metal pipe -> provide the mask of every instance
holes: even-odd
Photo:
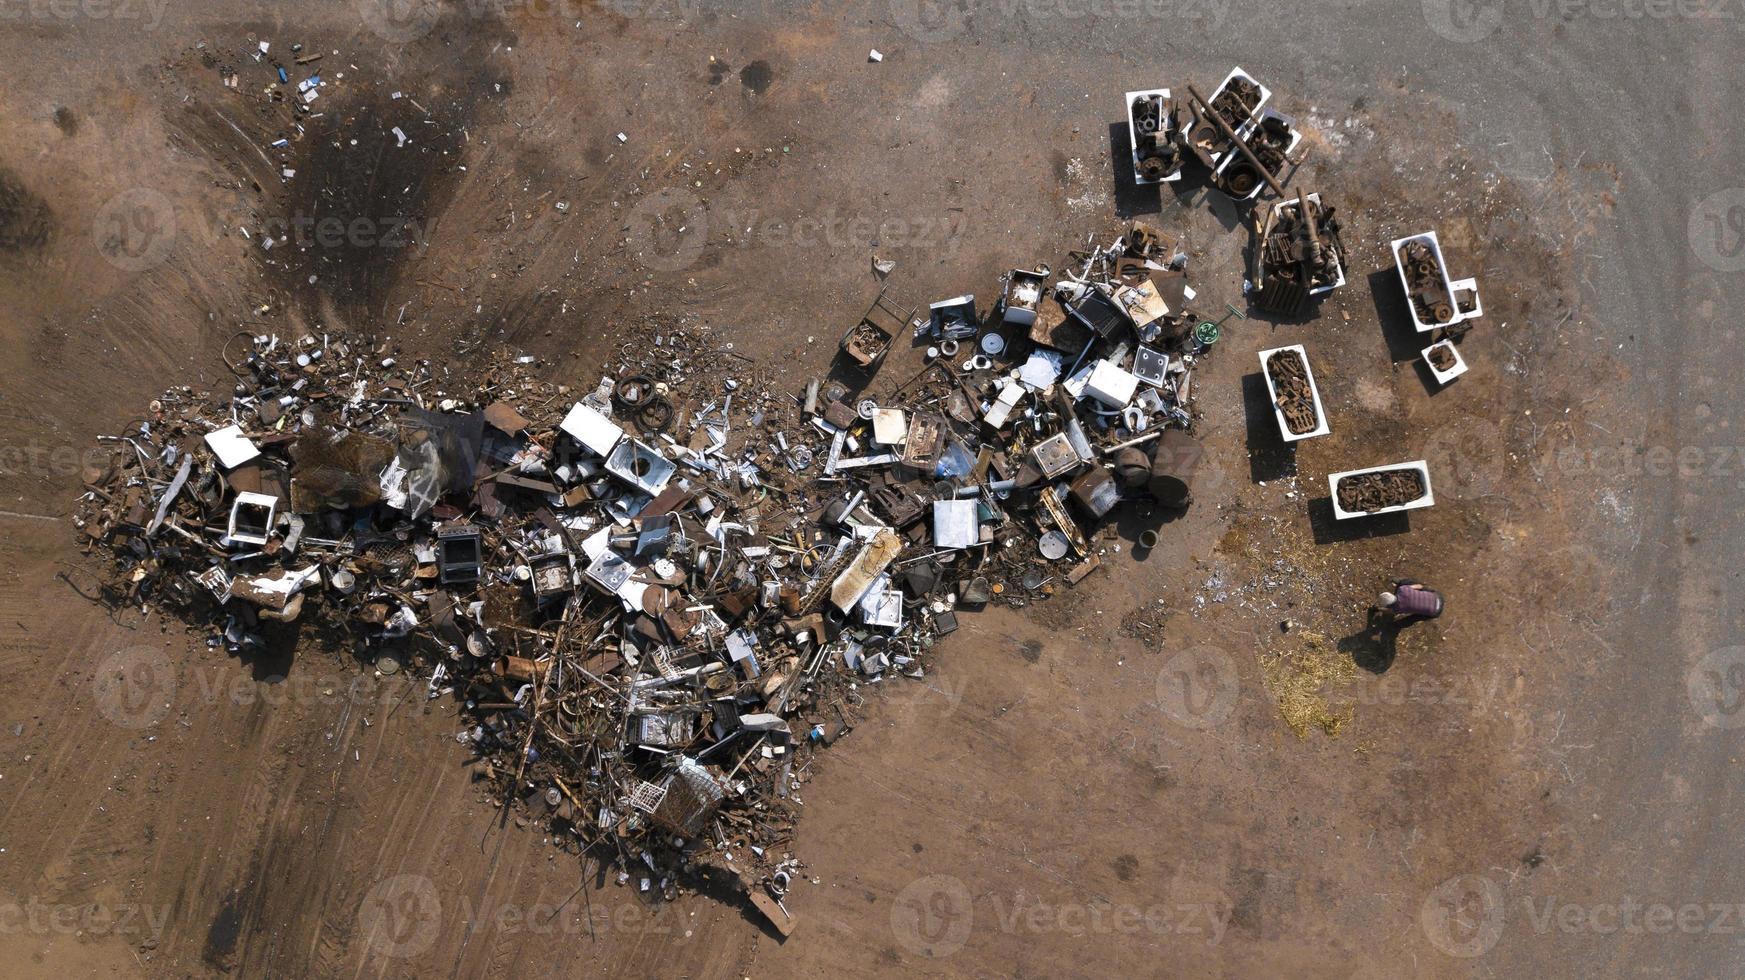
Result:
[[[1222,117],[1212,110],[1211,105],[1200,96],[1194,86],[1189,84],[1188,93],[1201,108],[1205,116],[1211,120],[1220,131],[1245,157],[1254,166],[1271,189],[1283,199],[1285,191],[1268,169]]]

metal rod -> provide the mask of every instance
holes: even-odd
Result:
[[[1210,104],[1201,97],[1192,84],[1188,86],[1188,93],[1201,108],[1205,117],[1209,118],[1226,138],[1253,164],[1269,187],[1282,198],[1286,196],[1284,188],[1226,121],[1213,110]]]

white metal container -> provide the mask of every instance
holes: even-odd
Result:
[[[1346,285],[1346,276],[1339,256],[1335,254],[1334,259],[1337,276],[1334,282],[1311,289],[1309,294],[1314,297],[1325,294]],[[1277,222],[1284,207],[1295,205],[1300,207],[1298,198],[1276,202],[1272,208],[1271,217],[1266,229],[1266,234],[1270,234],[1273,227]],[[1320,192],[1313,192],[1308,195],[1310,201],[1319,209],[1322,203]],[[1256,284],[1257,288],[1263,288],[1265,283],[1263,279]],[[1255,266],[1258,270],[1261,264],[1256,260]]]
[[[1159,180],[1147,180],[1140,175],[1140,158],[1137,148],[1137,133],[1133,122],[1132,107],[1134,100],[1144,97],[1160,96],[1166,100],[1171,99],[1171,90],[1167,88],[1134,91],[1126,93],[1123,111],[1127,121],[1131,162],[1135,183],[1142,186],[1165,182],[1172,182],[1180,180],[1183,170],[1179,164],[1174,171]]]
[[[1434,500],[1427,463],[1422,459],[1403,463],[1392,464],[1330,474],[1328,478],[1331,501],[1336,520],[1377,515],[1432,506]],[[1374,511],[1354,512],[1344,510],[1340,505],[1338,497],[1338,484],[1343,478],[1367,474],[1409,469],[1417,471],[1420,475],[1424,488],[1423,496],[1406,504],[1387,507]]]
[[[1235,66],[1214,90],[1208,99],[1206,106],[1208,111],[1232,80],[1239,78],[1252,82],[1259,88],[1260,98],[1249,118],[1244,120],[1236,127],[1238,131],[1265,107],[1272,94],[1270,89],[1243,70],[1240,66]],[[1210,154],[1214,167],[1218,166],[1225,153],[1218,152]]]
[[[1238,129],[1238,136],[1246,141],[1265,119],[1274,118],[1283,120],[1291,134],[1285,152],[1287,158],[1296,151],[1303,137],[1303,133],[1294,126],[1294,118],[1268,108],[1260,111]],[[1218,155],[1218,161],[1214,171],[1214,176],[1221,175],[1235,159],[1242,155],[1238,152]],[[1240,200],[1253,200],[1266,186],[1265,181],[1261,180]],[[1318,192],[1310,196],[1319,199]]]
[[[1461,322],[1482,316],[1483,309],[1476,282],[1476,278],[1467,278],[1451,282],[1456,299],[1457,320]],[[1459,312],[1461,294],[1469,294],[1472,306],[1472,311],[1463,313]]]
[[[1446,385],[1467,371],[1467,365],[1457,347],[1449,340],[1443,340],[1421,350],[1421,356],[1439,385]],[[1454,366],[1446,371],[1440,369],[1430,360],[1430,353],[1438,348],[1446,348],[1453,356],[1455,360]]]
[[[1390,245],[1395,260],[1396,270],[1407,302],[1407,306],[1417,332],[1427,332],[1454,325],[1464,319],[1453,301],[1455,294],[1454,286],[1449,277],[1446,261],[1435,232],[1431,231],[1394,240]],[[1443,283],[1455,311],[1452,318],[1444,322],[1427,323],[1420,319],[1415,305],[1411,300],[1411,286],[1403,265],[1403,249],[1406,244],[1415,241],[1427,242],[1437,262]]]
[[[1264,350],[1258,355],[1281,436],[1285,442],[1293,442],[1331,433],[1330,426],[1322,404],[1305,349],[1299,344]],[[1271,374],[1269,361],[1271,356],[1282,351],[1294,351],[1302,358],[1305,368],[1305,376],[1309,385],[1316,414],[1317,426],[1310,431],[1299,434],[1291,432],[1285,417],[1279,407],[1277,391]]]

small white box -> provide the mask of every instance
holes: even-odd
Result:
[[[221,466],[228,470],[247,462],[259,456],[259,449],[244,435],[240,426],[234,424],[206,434],[204,440],[218,458]]]
[[[933,526],[935,547],[947,549],[961,549],[975,547],[981,543],[980,523],[977,500],[937,500],[933,504]]]
[[[659,496],[676,471],[676,465],[666,459],[655,449],[635,439],[624,439],[615,449],[604,465],[607,472],[650,496]]]
[[[1467,365],[1457,347],[1449,340],[1444,340],[1421,350],[1421,356],[1439,385],[1446,385],[1467,371]],[[1430,353],[1439,348],[1446,348],[1452,355],[1455,362],[1452,368],[1445,371],[1440,369],[1431,361]]]
[[[908,429],[905,412],[900,409],[879,409],[875,414],[873,420],[873,436],[876,443],[889,446],[902,445],[906,438]]]
[[[270,495],[244,491],[238,493],[231,510],[227,530],[227,538],[232,542],[260,545],[267,544],[276,521],[279,498]]]
[[[608,457],[624,435],[624,430],[605,416],[587,405],[577,402],[568,413],[560,425],[560,429],[573,438],[590,452],[603,457]]]
[[[1483,309],[1475,277],[1451,281],[1458,311],[1462,294],[1470,294],[1472,308],[1470,312],[1461,313],[1459,317],[1462,322],[1482,316]]]
[[[1008,379],[984,416],[983,421],[992,428],[998,430],[1005,426],[1011,413],[1029,390],[1021,382]]]
[[[1131,401],[1137,388],[1139,378],[1109,360],[1102,360],[1095,364],[1083,390],[1085,394],[1112,408],[1123,408]]]

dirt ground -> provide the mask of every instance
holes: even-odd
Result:
[[[1519,912],[1534,902],[1701,901],[1728,891],[1645,886],[1624,871],[1667,835],[1683,868],[1704,865],[1703,834],[1643,813],[1678,745],[1625,764],[1646,789],[1605,776],[1629,741],[1594,750],[1594,712],[1625,721],[1624,637],[1658,628],[1618,574],[1642,535],[1633,473],[1559,450],[1672,441],[1658,416],[1633,416],[1636,334],[1592,293],[1630,178],[1612,154],[1558,140],[1541,154],[1471,118],[1471,106],[1367,46],[1325,61],[1298,42],[1189,45],[1248,14],[1208,3],[1188,22],[1143,20],[1125,41],[1050,42],[1023,16],[915,21],[915,3],[709,5],[680,0],[593,4],[168,8],[16,5],[0,41],[0,677],[0,973],[23,976],[740,976],[1463,975],[1566,961],[1603,973],[1730,961],[1726,936],[1575,936]],[[1308,323],[1232,317],[1193,384],[1208,452],[1194,507],[1148,553],[1134,544],[1146,519],[1127,514],[1100,537],[1104,568],[1043,605],[969,616],[926,681],[883,685],[871,715],[810,773],[797,852],[812,875],[787,898],[802,924],[786,943],[717,895],[657,906],[498,810],[472,783],[452,703],[426,699],[416,678],[361,676],[346,651],[303,649],[284,672],[238,663],[180,624],[90,601],[94,578],[68,521],[87,449],[171,384],[224,385],[223,343],[237,332],[376,331],[457,370],[483,344],[538,354],[554,378],[589,386],[641,332],[679,321],[704,325],[800,386],[828,369],[835,340],[877,291],[872,257],[898,260],[891,287],[918,303],[971,290],[991,298],[1001,271],[1049,261],[1138,215],[1184,236],[1201,308],[1215,319],[1241,300],[1248,232],[1229,201],[1193,186],[1147,194],[1131,185],[1120,118],[1122,91],[1192,81],[1206,91],[1238,59],[1299,119],[1312,153],[1300,176],[1342,213],[1350,279]],[[1471,371],[1441,391],[1419,360],[1386,242],[1434,227],[1457,274],[1479,278],[1485,313],[1460,349]],[[1429,462],[1435,506],[1357,523],[1333,520],[1327,474],[1415,458]],[[1288,449],[1279,439],[1255,351],[1304,343],[1333,431]],[[300,42],[328,84],[298,135],[289,106],[261,102],[271,69],[250,55],[264,39],[282,59]],[[1395,634],[1365,622],[1373,595],[1404,575],[1442,588],[1450,614]],[[1639,719],[1673,741],[1712,735],[1683,700],[1684,663]],[[1737,780],[1714,764],[1667,790],[1684,812]],[[901,348],[872,385],[875,393],[912,375],[921,353]],[[1694,549],[1708,530],[1678,519],[1659,539]],[[1393,25],[1416,45],[1436,41],[1414,12]],[[1678,649],[1713,648],[1738,626],[1720,623]],[[1736,587],[1702,579],[1717,608]]]

